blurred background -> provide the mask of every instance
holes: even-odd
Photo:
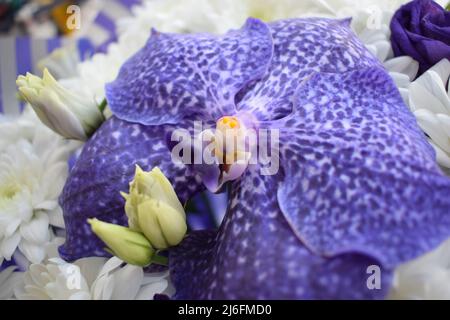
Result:
[[[116,22],[119,17],[126,17],[131,15],[131,8],[142,1],[138,0],[79,0],[75,1],[59,0],[0,0],[0,113],[11,114],[18,114],[25,105],[17,97],[17,92],[14,79],[20,74],[30,72],[38,75],[42,74],[42,60],[57,49],[63,47],[77,48],[73,51],[78,55],[72,58],[76,61],[85,60],[97,52],[103,52],[109,44],[117,39]]]

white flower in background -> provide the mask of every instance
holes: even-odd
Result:
[[[67,89],[55,80],[46,68],[42,79],[29,73],[25,76],[18,76],[17,83],[20,92],[23,96],[31,105],[42,122],[55,132],[66,138],[84,141],[98,128],[104,119],[94,99]]]
[[[18,272],[15,272],[16,268],[15,266],[12,266],[0,271],[0,300],[5,300],[12,299],[14,296],[14,289],[21,281],[22,273]]]
[[[450,168],[450,88],[449,84],[450,74],[450,60],[444,59],[426,72],[411,84],[409,91],[409,103],[411,110],[417,118],[419,125],[429,138],[430,142],[436,151],[438,164],[446,168]]]
[[[38,65],[39,69],[43,71],[47,68],[56,79],[76,77],[78,74],[77,65],[81,62],[75,45],[72,44],[67,46],[55,49],[50,55],[39,61]]]
[[[390,299],[399,299],[404,300],[408,299],[423,300],[438,300],[436,299],[446,300],[450,300],[450,239],[435,250],[410,262],[404,264],[397,268],[394,275],[393,285],[390,294]]]
[[[407,56],[402,56],[390,59],[384,62],[384,66],[394,81],[399,90],[404,101],[408,106],[409,100],[409,88],[412,82],[416,77],[419,70],[419,63],[411,57]]]
[[[109,259],[97,257],[83,258],[72,263],[68,263],[57,257],[56,247],[65,240],[57,239],[48,247],[49,259],[43,263],[31,265],[28,271],[24,273],[23,280],[15,289],[15,296],[21,300],[130,300],[151,300],[155,294],[173,295],[174,289],[169,279],[168,272],[156,273],[144,273],[143,268],[126,264],[116,257]]]
[[[40,262],[46,256],[44,247],[51,237],[50,226],[64,227],[61,209],[58,203],[58,197],[64,185],[68,172],[67,160],[70,155],[79,145],[78,143],[69,143],[42,125],[32,111],[26,110],[22,116],[16,119],[0,123],[0,259],[0,263],[5,259],[10,260],[17,249],[31,262]]]

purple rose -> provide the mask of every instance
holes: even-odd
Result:
[[[450,59],[450,13],[435,2],[431,0],[415,0],[401,7],[395,14],[391,22],[391,29],[392,33],[391,40],[395,56],[409,55],[420,63],[420,73],[422,73],[444,58]]]

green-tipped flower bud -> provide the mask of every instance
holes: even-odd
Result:
[[[119,258],[128,263],[139,266],[146,266],[150,264],[154,253],[154,249],[150,243],[142,233],[137,232],[125,227],[100,221],[97,219],[88,219],[88,223],[90,224],[93,231],[108,247],[107,250]]]
[[[122,193],[123,197],[126,199],[125,210],[128,217],[130,228],[143,233],[155,248],[160,249],[164,249],[179,244],[186,233],[187,229],[185,212],[170,182],[164,175],[159,168],[156,167],[149,172],[145,172],[137,165],[134,180],[130,184],[130,194]]]

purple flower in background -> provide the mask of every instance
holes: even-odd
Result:
[[[433,0],[415,0],[401,7],[395,14],[391,22],[391,41],[395,56],[409,55],[420,63],[420,74],[424,72],[444,58],[450,59],[450,13]]]
[[[359,299],[383,298],[389,289],[392,270],[398,265],[431,250],[450,235],[450,182],[435,164],[435,153],[426,140],[386,71],[355,37],[346,20],[312,19],[293,19],[266,24],[256,19],[249,19],[243,28],[220,36],[204,34],[185,35],[153,33],[145,47],[123,65],[116,81],[107,86],[107,99],[114,116],[103,124],[87,144],[71,173],[61,198],[67,230],[67,241],[59,250],[63,257],[71,260],[90,255],[104,255],[103,245],[86,224],[86,219],[94,217],[104,221],[125,224],[124,201],[118,191],[127,189],[136,163],[147,171],[157,165],[171,181],[181,201],[189,200],[210,185],[212,175],[219,185],[224,168],[216,166],[190,166],[172,162],[169,138],[175,129],[191,129],[195,120],[210,125],[227,118],[253,127],[279,129],[280,170],[275,175],[261,175],[260,165],[250,165],[231,179],[227,214],[218,230],[192,232],[179,246],[171,249],[169,255],[171,274],[179,299],[324,299],[328,298]],[[380,267],[379,289],[372,290],[366,283],[373,265]]]

